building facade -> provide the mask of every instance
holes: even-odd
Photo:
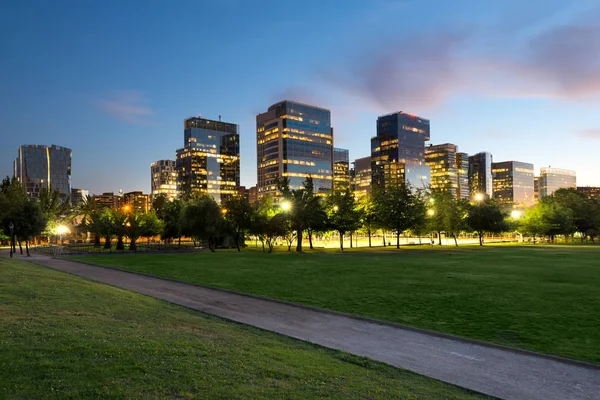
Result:
[[[465,153],[459,153],[456,145],[447,143],[438,145],[431,145],[425,148],[425,156],[426,164],[430,167],[431,187],[435,189],[450,193],[454,197],[458,199],[464,198],[468,198],[469,194],[468,185],[468,155]]]
[[[352,175],[352,185],[355,193],[355,197],[359,198],[371,193],[372,185],[371,157],[363,157],[355,160]]]
[[[267,112],[257,115],[257,187],[259,198],[269,194],[277,198],[279,194],[277,186],[278,179],[288,178],[290,189],[297,189],[302,187],[305,180],[308,176],[312,177],[316,194],[328,194],[333,190],[333,130],[331,126],[331,114],[329,110],[322,108],[286,100],[269,106]]]
[[[515,161],[492,163],[492,168],[494,193],[494,197],[500,204],[512,204],[516,205],[529,206],[535,204],[534,191],[534,173],[533,164]]]
[[[334,148],[333,170],[334,176],[334,192],[343,192],[350,188],[350,171],[349,154],[349,150],[345,149],[338,148]]]
[[[478,194],[482,194],[487,198],[492,198],[494,190],[492,170],[493,158],[491,154],[487,152],[481,152],[469,157],[468,158],[468,169],[469,195],[472,197]]]
[[[582,186],[576,188],[578,192],[586,194],[587,197],[591,199],[595,199],[600,200],[600,187]]]
[[[539,176],[534,176],[534,200],[539,200]]]
[[[546,196],[552,195],[557,190],[561,188],[577,188],[576,181],[576,172],[571,170],[561,169],[548,167],[540,168],[539,183],[539,198],[541,199]]]
[[[398,112],[378,117],[377,123],[377,135],[371,139],[372,184],[382,187],[392,185],[402,185],[409,184],[413,187],[422,188],[428,187],[430,182],[430,171],[425,162],[425,142],[430,139],[430,121],[408,113]]]
[[[192,117],[184,120],[184,147],[176,152],[177,191],[179,195],[186,197],[196,193],[202,193],[212,196],[218,203],[228,197],[237,195],[240,183],[239,127],[235,124],[201,118]]]
[[[71,194],[71,163],[72,153],[71,149],[54,145],[50,146],[40,145],[24,145],[19,147],[18,155],[14,163],[14,175],[26,191],[27,195],[30,197],[38,198],[41,191],[55,190],[59,192],[60,196],[63,201],[67,200]]]
[[[97,207],[100,209],[105,208],[109,208],[116,209],[120,207],[122,203],[122,196],[116,195],[112,192],[106,192],[100,195],[94,195],[93,198]]]
[[[130,211],[127,206],[131,207],[131,211],[135,211],[143,213],[146,213],[150,211],[152,203],[150,194],[145,194],[141,191],[132,191],[124,194],[122,200],[122,206],[127,208],[126,211]]]
[[[151,196],[154,198],[159,195],[164,195],[169,200],[177,199],[177,181],[176,162],[173,160],[159,160],[151,163]]]
[[[71,191],[71,197],[70,197],[72,206],[73,205],[77,205],[82,203],[87,196],[89,196],[89,192],[88,190],[72,188]]]

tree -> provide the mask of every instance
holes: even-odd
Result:
[[[234,234],[234,238],[237,250],[241,252],[240,245],[241,239],[250,228],[252,221],[252,217],[253,211],[248,199],[242,196],[238,196],[234,197],[230,197],[223,202],[223,207],[224,217],[230,226]]]
[[[111,243],[112,239],[115,234],[115,225],[114,221],[113,214],[110,209],[106,209],[98,215],[98,231],[105,241],[104,245],[104,249],[111,249]]]
[[[127,233],[127,229],[126,225],[128,216],[124,211],[119,209],[115,210],[112,210],[112,214],[113,232],[117,239],[116,250],[124,250],[125,248],[123,239]]]
[[[417,225],[417,222],[425,215],[425,206],[420,195],[408,185],[389,186],[383,191],[376,191],[377,195],[374,198],[379,222],[384,229],[393,230],[396,234],[396,247],[400,249],[400,235],[405,231]]]
[[[344,236],[347,232],[351,232],[358,229],[360,221],[360,215],[358,211],[354,195],[349,189],[342,193],[337,192],[328,197],[328,218],[330,227],[334,230],[337,231],[340,237],[340,250],[344,250],[343,244]]]
[[[4,233],[10,237],[10,243],[13,253],[16,252],[16,245],[17,239],[22,255],[21,241],[17,238],[22,237],[21,231],[25,230],[24,226],[26,223],[24,220],[27,205],[29,201],[22,186],[14,179],[9,182],[6,178],[2,183],[0,199],[0,217]],[[13,229],[9,229],[12,223]]]
[[[506,215],[495,201],[491,199],[486,199],[469,205],[467,209],[468,213],[467,218],[467,226],[477,233],[479,237],[479,242],[480,246],[483,246],[483,237],[486,232],[499,233],[508,230],[508,227],[505,221]]]
[[[20,227],[18,237],[25,242],[27,256],[30,256],[29,247],[29,243],[32,238],[41,234],[46,227],[47,222],[37,201],[33,200],[25,202],[19,222]]]
[[[576,229],[573,219],[573,211],[559,202],[553,194],[549,196],[545,196],[540,202],[541,209],[543,218],[546,222],[546,230],[544,233],[549,236],[551,241],[554,242],[557,235],[565,235],[565,237],[573,234]]]
[[[466,230],[466,218],[468,214],[468,201],[463,199],[458,200],[451,192],[432,189],[429,197],[427,214],[430,227],[431,230],[437,232],[438,236],[439,245],[441,245],[441,233],[443,232],[453,237],[455,244],[458,248],[457,236],[461,231]]]
[[[83,219],[83,225],[87,231],[89,231],[94,237],[94,247],[101,247],[101,237],[104,231],[104,225],[103,214],[97,210],[93,210]]]
[[[365,231],[368,235],[368,239],[369,247],[372,247],[372,241],[371,243],[372,234],[376,227],[377,217],[376,208],[371,194],[367,194],[367,195],[360,198],[358,204],[358,209],[360,225]]]
[[[48,232],[52,231],[70,214],[71,210],[70,202],[67,200],[63,201],[60,196],[60,192],[56,190],[49,190],[40,190],[39,197],[39,204],[44,217],[48,221],[47,228],[46,226]]]
[[[81,221],[80,225],[89,232],[94,233],[94,243],[99,246],[100,242],[100,236],[97,229],[92,231],[89,227],[90,226],[89,221],[92,215],[98,211],[98,206],[95,201],[94,197],[87,195],[83,199],[75,208],[74,212],[77,216],[81,217]]]
[[[129,250],[132,251],[137,251],[137,240],[141,237],[150,237],[159,234],[162,228],[162,224],[153,211],[147,214],[136,212],[127,215],[126,230],[126,236],[130,239]]]
[[[275,242],[279,237],[283,237],[289,234],[289,220],[283,213],[279,213],[269,218],[265,226],[265,236],[267,245],[269,249],[269,253],[273,252]]]
[[[225,225],[221,211],[219,206],[212,197],[204,195],[191,199],[185,207],[183,211],[182,228],[182,232],[196,241],[203,241],[207,242],[210,251],[215,253],[217,240],[220,235],[224,231]]]
[[[152,203],[152,210],[154,210],[159,218],[164,218],[164,216],[165,210],[169,201],[166,195],[164,194],[160,194],[156,196],[153,196]]]
[[[181,221],[183,209],[184,209],[186,204],[183,200],[177,199],[167,203],[162,210],[161,213],[157,213],[158,217],[162,219],[163,223],[163,228],[161,234],[161,239],[167,241],[177,238],[180,239],[182,235],[182,225]]]

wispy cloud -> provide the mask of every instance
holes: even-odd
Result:
[[[145,117],[152,114],[152,110],[146,105],[145,106],[146,101],[142,93],[134,90],[127,91],[118,91],[113,93],[104,100],[99,101],[99,105],[102,110],[112,117],[127,123],[136,124],[144,124],[145,120]]]
[[[600,140],[600,128],[595,128],[597,129],[588,129],[580,131],[579,131],[577,135],[581,138],[587,139],[591,139]]]

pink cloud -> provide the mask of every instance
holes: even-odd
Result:
[[[99,102],[100,108],[112,117],[125,122],[133,124],[143,124],[146,116],[151,115],[152,111],[150,108],[144,105],[145,101],[144,96],[139,91],[119,91],[114,93],[108,98]]]
[[[581,138],[588,139],[600,140],[600,128],[595,128],[597,129],[589,129],[578,132],[578,136]]]

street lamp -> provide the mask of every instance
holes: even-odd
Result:
[[[336,205],[333,206],[333,211],[336,212],[339,210],[339,207]]]
[[[427,215],[430,216],[431,216],[435,215],[435,211],[433,209],[429,209],[428,211],[427,209]]]
[[[10,256],[12,259],[13,255],[13,248],[14,240],[13,242],[14,234],[14,225],[12,221],[11,221],[9,225],[10,235],[10,239],[9,243],[10,249]]]
[[[474,200],[478,202],[480,202],[484,200],[485,198],[484,194],[482,193],[476,193],[474,197]]]
[[[63,236],[63,235],[69,232],[69,228],[64,225],[60,225],[56,227],[56,232],[59,236],[62,245],[63,243],[64,245]]]
[[[280,206],[282,210],[287,211],[291,209],[291,203],[290,205],[289,201],[283,201]]]
[[[511,217],[514,219],[519,219],[522,215],[521,211],[517,210],[513,210],[511,213]]]

